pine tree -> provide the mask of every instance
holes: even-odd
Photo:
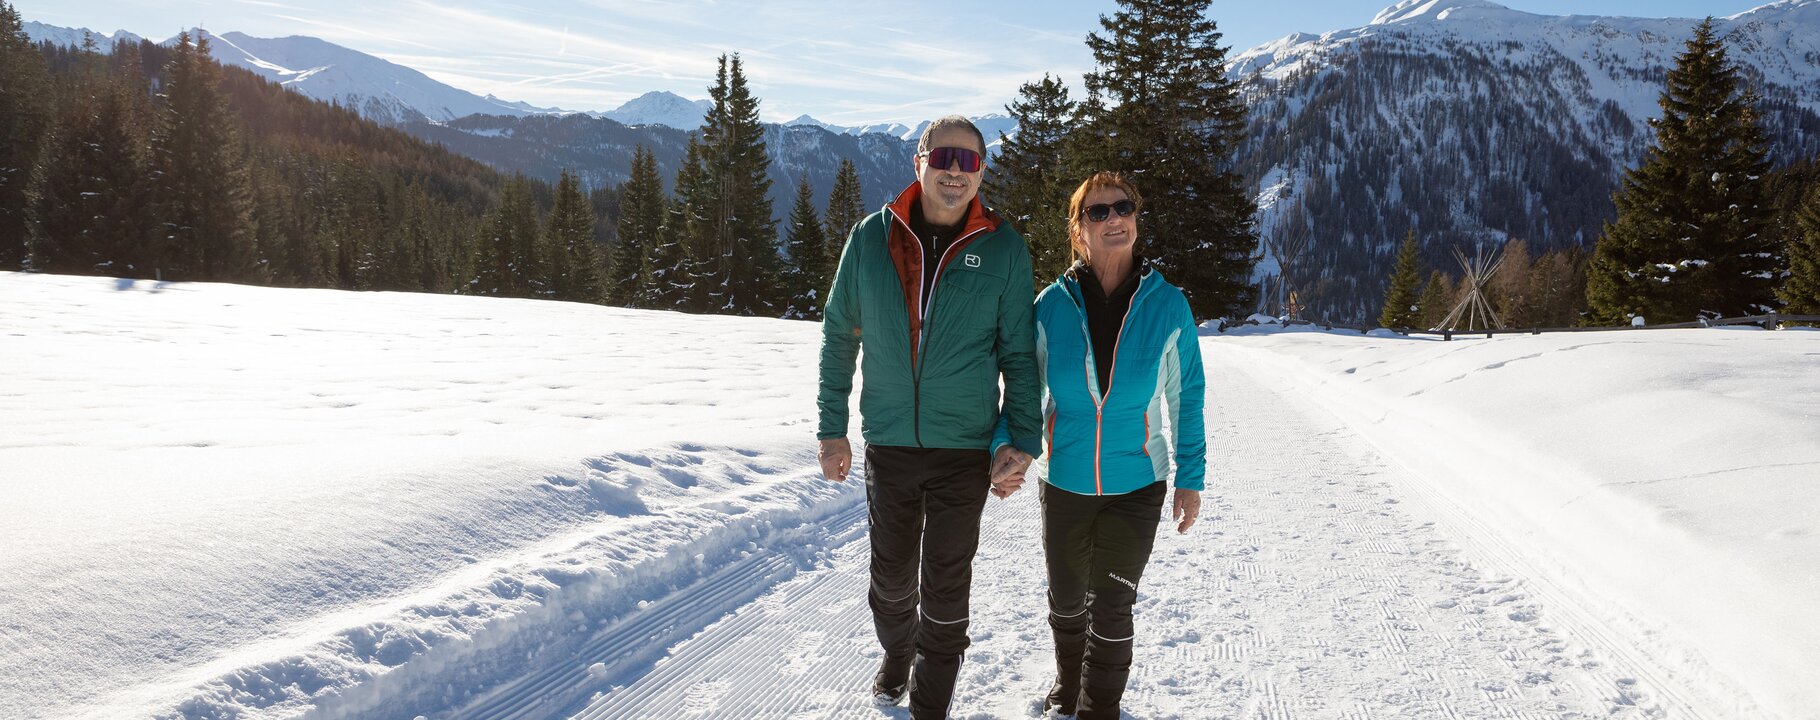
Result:
[[[242,281],[251,275],[258,255],[252,241],[250,195],[245,173],[245,152],[225,101],[218,90],[221,69],[210,57],[207,35],[193,38],[182,32],[167,69],[168,78],[163,87],[164,104],[152,145],[152,167],[161,223],[155,234],[153,263],[164,279]]]
[[[635,148],[630,177],[622,192],[616,238],[609,267],[608,298],[609,303],[633,307],[649,307],[655,294],[652,275],[653,269],[649,264],[663,225],[667,202],[654,154],[642,145]]]
[[[1653,323],[1691,321],[1702,314],[1745,315],[1770,308],[1780,252],[1766,232],[1771,217],[1761,201],[1762,180],[1770,167],[1755,107],[1759,98],[1743,86],[1738,68],[1729,59],[1710,17],[1698,25],[1669,75],[1660,102],[1664,116],[1651,122],[1657,137],[1641,165],[1626,174],[1621,189],[1613,196],[1619,215],[1598,240],[1589,274],[1588,298],[1596,323],[1620,324],[1636,313]]]
[[[782,268],[769,196],[768,157],[758,114],[758,100],[750,94],[738,54],[721,57],[716,84],[709,89],[713,107],[706,115],[698,143],[692,143],[688,161],[697,170],[686,187],[679,172],[677,195],[686,204],[688,217],[686,235],[690,258],[688,309],[697,312],[776,315],[784,298],[778,283]]]
[[[683,200],[677,198],[665,203],[662,223],[659,227],[657,243],[649,249],[647,265],[650,269],[650,280],[643,286],[648,295],[636,302],[637,307],[664,309],[685,309],[693,283],[692,268],[684,240],[689,220],[687,207]],[[683,176],[689,172],[689,166],[685,165],[678,179],[678,187],[683,185]]]
[[[1820,186],[1809,195],[1798,216],[1799,233],[1791,236],[1788,243],[1789,274],[1778,296],[1786,305],[1784,311],[1793,314],[1820,314]]]
[[[783,272],[783,285],[789,294],[784,313],[785,317],[809,319],[820,319],[823,300],[832,279],[832,270],[827,262],[826,237],[815,207],[812,189],[805,174],[800,178],[796,199],[786,229],[787,236],[784,245],[791,261]]]
[[[1537,321],[1537,304],[1533,293],[1535,261],[1530,253],[1527,241],[1520,239],[1510,239],[1499,253],[1500,262],[1497,270],[1487,281],[1487,294],[1492,306],[1507,328],[1531,328],[1542,326]]]
[[[543,288],[539,287],[543,274],[537,252],[539,231],[536,209],[528,180],[521,173],[505,183],[494,211],[484,223],[477,255],[473,293],[504,297],[541,297]]]
[[[1419,251],[1415,232],[1412,228],[1401,245],[1384,304],[1378,320],[1380,326],[1388,328],[1413,328],[1419,321],[1417,316],[1419,309],[1416,287],[1419,277]]]
[[[19,270],[28,254],[28,190],[53,114],[51,86],[43,56],[23,31],[21,17],[11,4],[0,1],[0,270]]]
[[[846,242],[852,230],[867,214],[860,180],[856,169],[850,158],[843,158],[823,214],[827,249],[826,266],[831,269],[837,267]],[[831,276],[827,282],[817,288],[824,296],[831,287]]]
[[[582,302],[601,302],[604,298],[602,276],[593,237],[594,211],[587,197],[581,192],[579,179],[566,169],[561,172],[553,207],[545,225],[544,238],[551,252],[552,298],[559,300]]]
[[[1234,151],[1244,136],[1246,111],[1235,81],[1226,75],[1226,49],[1218,45],[1221,35],[1207,13],[1211,0],[1119,0],[1120,11],[1100,19],[1103,32],[1090,34],[1087,41],[1097,67],[1084,78],[1088,96],[1077,109],[1076,129],[1070,134],[1069,151],[1076,178],[1098,170],[1122,171],[1135,179],[1146,205],[1140,225],[1141,252],[1186,293],[1196,317],[1235,316],[1254,307],[1250,275],[1258,257],[1254,224],[1255,206],[1234,166]]]
[[[145,172],[146,138],[141,130],[152,114],[143,81],[109,74],[103,56],[87,51],[81,55],[54,132],[50,133],[37,172],[32,199],[32,267],[47,272],[140,277],[142,249],[151,236],[153,221],[150,189]]]
[[[1432,270],[1417,303],[1416,321],[1412,328],[1431,329],[1438,327],[1456,303],[1457,294],[1452,280],[1440,270]]]
[[[1013,221],[1022,232],[1031,250],[1035,284],[1040,287],[1056,279],[1071,263],[1067,210],[1068,198],[1078,180],[1068,175],[1065,152],[1075,104],[1069,99],[1067,85],[1046,73],[1041,81],[1023,84],[1018,98],[1005,108],[1018,123],[1016,136],[1002,137],[1001,147],[985,179],[985,194],[995,209]]]

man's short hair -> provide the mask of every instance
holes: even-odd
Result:
[[[978,142],[979,150],[982,154],[986,152],[986,143],[981,132],[968,118],[958,115],[951,115],[936,119],[926,127],[919,140],[917,152],[920,155],[931,150],[932,138],[939,132],[946,129],[963,129],[972,134]]]

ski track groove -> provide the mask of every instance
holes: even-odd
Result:
[[[1665,717],[1704,720],[1636,671],[1631,656],[1580,616],[1533,592],[1512,551],[1495,538],[1456,536],[1457,531],[1484,533],[1334,416],[1230,355],[1208,353],[1210,480],[1202,524],[1182,538],[1165,523],[1139,591],[1137,656],[1125,705],[1127,719],[1200,718],[1283,720],[1338,717],[1342,720],[1504,718],[1508,720],[1635,720],[1664,717],[1655,705],[1673,708]],[[908,718],[905,707],[876,708],[866,692],[879,656],[866,601],[868,552],[863,504],[842,519],[820,564],[774,582],[795,565],[776,557],[684,589],[604,631],[581,658],[551,659],[536,680],[514,683],[450,718],[488,720],[746,717],[759,718]],[[1052,675],[1034,477],[1023,494],[987,505],[974,577],[973,643],[962,671],[952,715],[969,720],[1036,717]],[[659,636],[667,643],[657,661],[632,663],[603,680],[587,677],[585,667]],[[763,584],[756,597],[731,607],[729,585],[747,576]],[[660,635],[664,617],[693,617],[695,632]],[[571,701],[535,703],[543,692],[567,693]]]

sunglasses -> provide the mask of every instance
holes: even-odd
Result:
[[[1097,223],[1106,221],[1114,211],[1121,217],[1129,217],[1136,211],[1136,203],[1128,198],[1109,204],[1102,203],[1088,206],[1084,209],[1082,214],[1088,221]]]
[[[929,167],[945,171],[958,162],[960,172],[967,173],[979,172],[984,161],[980,154],[970,149],[953,147],[939,147],[919,154],[927,159]]]

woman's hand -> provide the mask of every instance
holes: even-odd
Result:
[[[1177,488],[1174,493],[1172,505],[1172,516],[1178,523],[1177,532],[1184,535],[1196,522],[1200,513],[1201,503],[1200,492],[1195,490]]]

